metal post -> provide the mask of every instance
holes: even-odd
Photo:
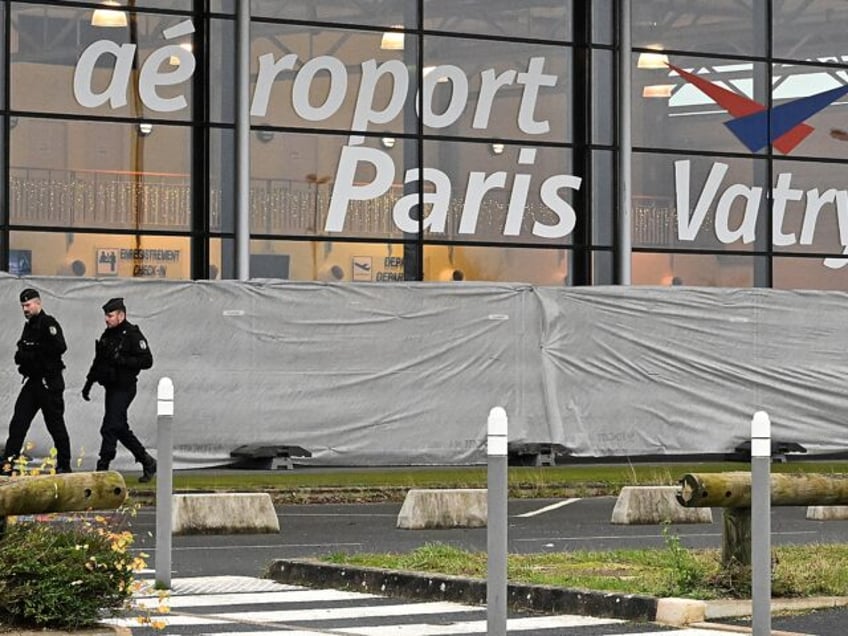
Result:
[[[174,388],[172,380],[164,376],[158,383],[157,404],[157,454],[156,509],[155,585],[157,589],[171,589],[172,506],[172,473],[173,465],[172,456],[173,450],[172,421],[174,413]]]
[[[238,0],[236,6],[236,52],[235,147],[235,220],[236,279],[245,280],[250,278],[250,120],[250,99],[249,95],[250,79],[250,27],[251,13],[250,0]]]
[[[490,412],[488,422],[487,452],[488,456],[487,487],[487,631],[488,636],[506,636],[507,614],[507,474],[508,421],[506,411],[501,407],[493,407]]]
[[[759,411],[754,414],[751,425],[751,539],[752,561],[752,636],[769,636],[771,632],[771,528],[770,517],[771,501],[770,478],[771,452],[771,427],[768,414],[764,411]]]
[[[631,285],[632,231],[631,219],[632,191],[632,172],[631,167],[632,151],[631,128],[631,16],[632,12],[630,0],[620,0],[618,65],[619,69],[618,94],[618,124],[619,152],[618,157],[619,189],[617,237],[617,284],[624,285]]]

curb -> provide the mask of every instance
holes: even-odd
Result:
[[[279,582],[312,587],[330,587],[397,597],[457,602],[484,606],[486,602],[486,580],[439,574],[434,575],[403,571],[389,571],[377,568],[329,564],[309,559],[279,559],[271,562],[265,576]],[[561,613],[650,622],[656,621],[661,598],[640,595],[612,593],[529,584],[508,584],[507,603],[511,609],[553,614]]]

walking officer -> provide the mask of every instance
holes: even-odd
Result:
[[[128,418],[128,409],[136,394],[138,372],[152,367],[153,359],[147,341],[138,326],[129,322],[126,317],[126,309],[123,298],[113,298],[102,306],[105,316],[106,329],[95,343],[95,355],[82,392],[83,399],[89,402],[91,388],[95,382],[103,386],[105,390],[105,411],[100,432],[102,438],[96,470],[108,470],[111,462],[115,457],[118,441],[129,450],[142,467],[143,473],[139,481],[148,483],[156,472],[156,460],[147,453],[143,445],[129,427]]]
[[[71,473],[71,454],[69,437],[64,420],[64,404],[63,393],[65,386],[62,372],[65,366],[61,358],[67,348],[61,327],[57,320],[43,310],[40,295],[37,290],[29,288],[22,291],[19,298],[26,322],[18,342],[14,359],[23,378],[23,385],[16,401],[3,456],[2,474],[11,474],[15,462],[21,454],[26,435],[37,412],[41,410],[47,429],[53,440],[57,454],[56,459],[56,473]]]

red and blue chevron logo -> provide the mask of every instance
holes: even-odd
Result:
[[[848,93],[848,85],[790,101],[770,108],[754,100],[722,87],[692,73],[668,63],[670,68],[679,74],[684,80],[697,88],[734,117],[724,124],[751,152],[757,152],[770,143],[780,152],[787,155],[804,140],[815,128],[803,122]]]

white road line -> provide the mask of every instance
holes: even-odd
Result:
[[[241,593],[195,595],[173,595],[165,597],[161,604],[172,609],[178,608],[226,606],[239,605],[259,605],[269,603],[284,605],[288,603],[313,602],[320,601],[364,600],[378,598],[383,598],[376,595],[356,592],[349,592],[338,590],[311,590],[299,588],[290,591],[272,592]],[[137,598],[136,605],[144,609],[157,609],[160,605],[158,597]]]
[[[297,631],[287,630],[282,631],[277,630],[273,631],[264,631],[226,632],[204,632],[203,636],[237,636],[241,635],[250,636],[326,636],[329,634],[345,634],[345,632],[331,631],[309,631],[295,630]],[[180,636],[176,634],[173,636]]]
[[[486,634],[487,620],[449,623],[443,625],[427,624],[411,624],[380,626],[362,626],[342,628],[343,633],[360,636],[436,636],[450,634]],[[507,631],[511,633],[526,631],[546,629],[557,629],[581,627],[597,627],[607,625],[619,625],[624,621],[577,616],[542,616],[538,617],[517,618],[507,620]]]
[[[558,541],[586,541],[609,540],[623,541],[635,539],[662,539],[662,534],[634,534],[632,535],[592,535],[570,536],[540,537],[535,538],[515,539],[515,543],[528,542],[538,542],[543,541],[547,542]],[[688,533],[680,535],[680,539],[684,540],[688,538],[698,538],[721,537],[722,532],[715,532],[713,533]],[[815,535],[820,533],[817,531],[790,531],[788,532],[773,532],[772,536],[782,535],[786,536],[795,535]]]
[[[286,623],[370,618],[393,617],[415,615],[444,615],[452,613],[485,611],[479,607],[443,602],[404,604],[355,607],[324,608],[320,606],[308,609],[293,610],[236,612],[224,612],[202,616],[173,613],[154,616],[155,620],[169,626],[202,625],[211,625],[237,622],[264,623]],[[125,627],[131,627],[139,624],[135,618],[110,619],[109,624]]]
[[[256,545],[237,545],[238,549],[277,550],[289,548],[321,548],[329,546],[338,547],[358,547],[364,545],[359,542],[351,542],[329,543],[304,544],[278,544]],[[200,546],[172,547],[173,552],[188,551],[233,550],[233,545],[227,545],[225,546]],[[150,553],[155,552],[155,544],[147,547],[130,548],[130,552],[141,552]]]
[[[665,629],[661,632],[657,631],[647,632],[640,632],[636,633],[628,632],[625,636],[655,636],[660,633],[669,636],[728,636],[735,633],[726,629],[716,629],[716,630],[697,628],[685,628],[672,631],[666,631]],[[750,631],[740,633],[749,633]]]
[[[580,498],[569,498],[569,499],[534,510],[523,514],[517,515],[520,518],[527,518],[539,515],[565,506],[581,500]]]

